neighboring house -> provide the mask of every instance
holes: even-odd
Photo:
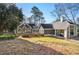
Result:
[[[52,36],[53,31],[53,27],[52,24],[41,24],[39,28],[39,34],[45,35]]]

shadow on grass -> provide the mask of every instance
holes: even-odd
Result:
[[[27,43],[32,45],[32,49],[33,48],[31,52],[32,52],[31,55],[64,55],[64,54],[53,49],[42,45],[43,44],[36,44],[32,42],[25,40],[20,40],[26,43],[27,41]]]
[[[74,37],[70,38],[70,39],[77,40],[79,41],[79,36]]]
[[[51,38],[61,39],[64,40],[64,37],[58,36],[51,36]]]

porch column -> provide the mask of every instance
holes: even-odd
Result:
[[[55,35],[56,37],[56,32],[57,32],[55,28]]]
[[[64,38],[67,39],[67,29],[64,29]]]
[[[70,37],[70,25],[69,28],[69,34],[68,32],[69,35],[69,39]]]
[[[76,28],[74,24],[74,36],[76,36]]]
[[[76,28],[76,37],[78,34],[77,29],[77,25]]]

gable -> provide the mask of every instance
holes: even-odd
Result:
[[[31,27],[27,24],[22,24],[17,27],[17,31],[18,33],[22,33],[31,32]]]
[[[70,25],[71,24],[66,21],[62,21],[64,22],[57,21],[59,22],[53,22],[53,28],[56,29],[67,29]]]
[[[39,32],[40,34],[44,34],[44,28],[41,26],[40,25]]]
[[[41,25],[39,29],[40,30],[44,30],[44,29]]]

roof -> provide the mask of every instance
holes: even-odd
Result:
[[[36,25],[34,24],[27,24],[23,23],[23,24],[18,25],[21,27],[25,26],[28,27],[30,26],[32,28]]]
[[[24,26],[28,28],[29,28],[29,25],[27,24],[22,24],[20,25],[19,26],[19,27],[23,27]]]
[[[75,23],[68,21],[67,22],[71,24],[75,24]]]
[[[53,25],[51,24],[42,24],[40,25],[44,28],[53,28]]]
[[[32,27],[30,28],[32,28],[36,25],[34,24],[27,24]]]
[[[70,23],[66,21],[60,22],[62,21],[56,21],[58,22],[53,22],[53,28],[56,29],[67,29],[70,24]]]
[[[76,24],[72,22],[73,21],[63,20],[62,22],[66,21],[71,24]],[[61,20],[59,18],[57,21],[53,21],[56,22],[61,22]]]
[[[71,25],[77,25],[75,23],[68,21],[67,22],[66,20],[62,22],[60,21],[53,22],[53,28],[56,29],[66,29]]]

